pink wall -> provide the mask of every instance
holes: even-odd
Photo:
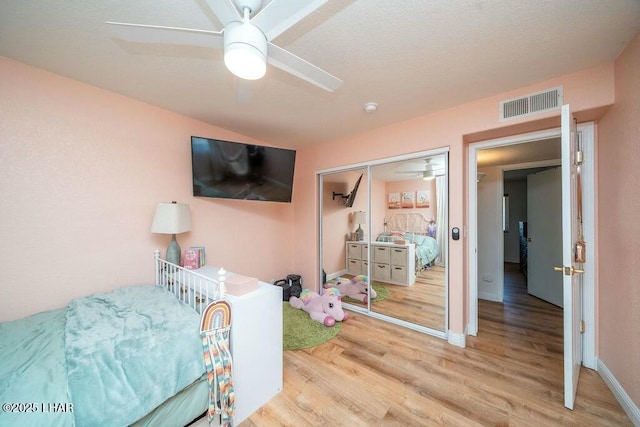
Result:
[[[299,195],[295,205],[295,247],[309,247],[309,251],[296,251],[295,267],[299,273],[314,278],[318,269],[317,261],[318,238],[315,225],[318,220],[317,193],[311,172],[345,165],[449,146],[449,227],[466,227],[466,189],[465,185],[466,163],[465,136],[509,127],[509,132],[514,134],[537,129],[548,122],[532,122],[530,118],[505,124],[498,121],[498,105],[501,100],[560,85],[564,86],[564,101],[572,106],[572,111],[587,112],[612,104],[614,100],[613,63],[604,65],[477,101],[430,114],[408,121],[384,127],[326,144],[310,147],[299,152],[298,165],[308,172],[297,175],[295,184]],[[450,330],[459,334],[464,332],[467,319],[467,286],[465,253],[466,239],[449,242],[450,259]],[[540,115],[541,118],[558,117],[558,112]],[[583,112],[582,118],[594,118]],[[316,284],[307,283],[310,287]]]
[[[193,231],[177,236],[181,246],[206,245],[210,263],[265,280],[282,277],[293,269],[293,204],[192,198],[190,139],[191,134],[251,142],[249,138],[0,57],[0,193],[3,197],[0,224],[2,271],[0,321],[17,318],[39,311],[63,306],[73,297],[135,283],[151,283],[153,279],[153,252],[155,248],[165,249],[169,242],[169,236],[150,234],[150,226],[157,202],[176,200],[191,205]],[[294,188],[294,199],[299,198],[298,188]]]
[[[350,193],[363,170],[356,170],[324,175],[323,212],[322,218],[323,222],[323,268],[328,275],[337,274],[342,274],[346,267],[346,257],[345,244],[350,234],[356,230],[359,225],[352,223],[353,213],[360,210],[366,211],[367,178],[366,173],[362,178],[353,206],[349,208],[344,205],[344,200],[333,199],[333,192],[345,194]],[[309,275],[305,280],[310,284],[315,282]]]
[[[386,182],[378,179],[373,179],[371,186],[371,210],[370,214],[371,222],[370,226],[372,239],[373,240],[381,233],[384,231],[384,219],[387,211],[386,202]]]
[[[640,324],[640,276],[638,240],[640,233],[640,223],[638,216],[640,209],[640,33],[628,46],[615,63],[616,103],[598,124],[598,177],[597,186],[598,200],[597,209],[599,219],[598,231],[599,331],[599,357],[612,372],[635,403],[640,406],[640,363],[636,362],[640,350],[640,334],[637,329]]]

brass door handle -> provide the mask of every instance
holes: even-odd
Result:
[[[565,275],[570,276],[574,275],[575,274],[583,274],[584,270],[583,269],[573,268],[572,266],[570,267],[555,266],[554,269],[556,271],[564,272]]]

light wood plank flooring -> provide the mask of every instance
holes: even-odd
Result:
[[[468,337],[466,349],[455,347],[442,340],[355,313],[345,322],[339,335],[321,346],[299,351],[284,351],[284,390],[243,423],[241,427],[260,426],[418,426],[432,425],[473,426],[487,425],[494,426],[623,426],[632,424],[597,373],[582,368],[575,410],[571,411],[563,407],[562,364],[562,310],[526,294],[522,276],[518,279],[517,270],[506,272],[509,279],[504,305],[480,301],[479,337]]]
[[[388,297],[384,300],[373,303],[371,309],[375,312],[441,331],[445,331],[445,306],[446,302],[445,271],[444,267],[435,266],[417,273],[416,282],[410,286],[402,286],[379,282],[385,285],[389,292]],[[355,305],[367,306],[363,303],[348,301]]]

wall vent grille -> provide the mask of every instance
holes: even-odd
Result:
[[[563,100],[563,91],[562,86],[553,88],[524,96],[503,101],[500,102],[499,115],[500,121],[505,120],[522,117],[549,111],[558,110],[561,108]]]

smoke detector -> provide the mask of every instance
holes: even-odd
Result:
[[[373,102],[369,102],[364,105],[364,110],[368,113],[372,113],[376,111],[377,109],[377,103]]]

